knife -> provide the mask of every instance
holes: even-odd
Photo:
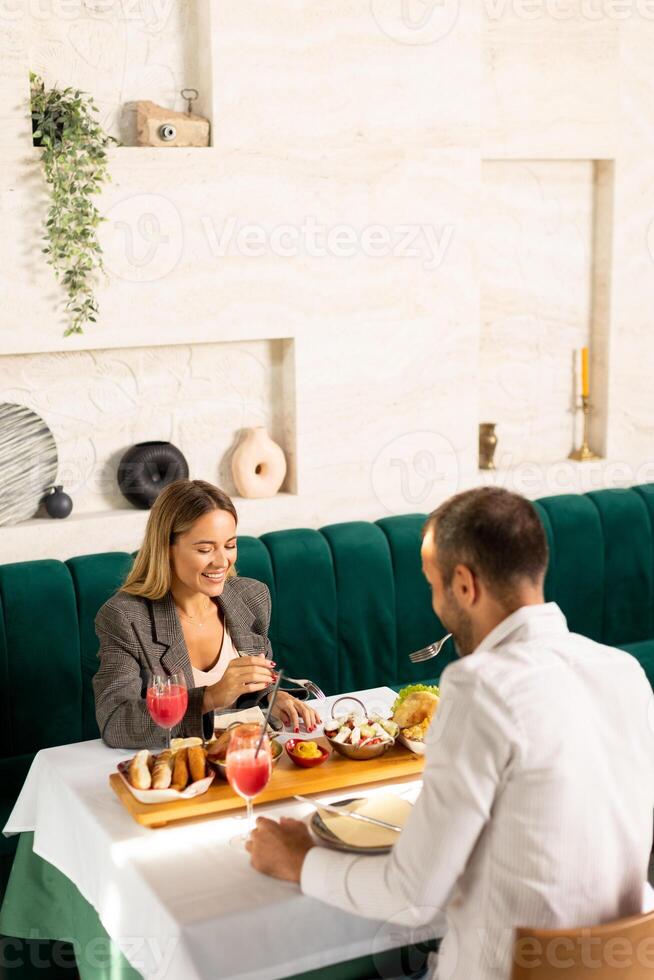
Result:
[[[323,809],[341,816],[354,818],[398,833],[402,832],[402,827],[353,811],[345,809],[328,803],[316,802],[303,796],[295,795],[294,797],[297,801],[308,803],[318,810]]]

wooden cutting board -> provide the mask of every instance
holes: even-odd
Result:
[[[422,773],[424,758],[416,755],[397,743],[393,748],[377,759],[362,761],[348,759],[334,752],[328,760],[318,767],[306,769],[296,767],[284,752],[275,766],[268,786],[255,800],[256,804],[292,798],[295,794],[306,795],[326,792],[406,777],[414,777]],[[217,776],[207,792],[192,799],[160,804],[142,804],[131,794],[118,772],[109,776],[110,785],[131,816],[141,825],[152,828],[163,827],[170,822],[199,817],[219,816],[231,811],[245,808],[245,803],[228,784]],[[323,739],[317,739],[319,743],[326,745]]]

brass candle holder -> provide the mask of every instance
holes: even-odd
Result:
[[[498,439],[495,431],[496,423],[479,423],[479,470],[495,470],[494,456]]]
[[[581,406],[583,414],[583,432],[582,443],[579,449],[571,451],[568,458],[572,460],[581,461],[587,461],[596,460],[601,458],[590,449],[589,442],[589,427],[591,408],[589,396],[582,395],[581,402]]]

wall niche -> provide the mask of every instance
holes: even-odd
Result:
[[[573,350],[588,346],[591,352],[591,398],[593,406],[593,449],[602,454],[605,448],[606,368],[609,322],[613,168],[612,161],[574,160],[490,160],[483,162],[481,256],[480,421],[497,423],[498,447],[494,463],[503,469],[531,461],[549,463],[564,459],[580,439],[581,413],[574,410]]]
[[[141,0],[137,3],[126,3],[119,0],[69,0],[64,4],[29,4],[27,50],[30,69],[43,77],[47,86],[78,88],[93,95],[99,111],[98,119],[105,130],[126,146],[136,146],[136,101],[148,100],[175,111],[186,111],[187,105],[180,93],[183,88],[196,88],[201,95],[193,106],[193,111],[212,120],[212,72],[210,16],[210,0]]]
[[[206,479],[235,495],[230,469],[231,455],[243,428],[263,425],[286,454],[288,467],[282,493],[297,492],[294,346],[292,339],[266,340],[37,354],[0,356],[0,401],[27,405],[46,421],[57,442],[59,461],[57,480],[74,499],[74,516],[132,510],[118,489],[116,475],[119,459],[133,443],[161,439],[177,445],[188,461],[191,478]]]

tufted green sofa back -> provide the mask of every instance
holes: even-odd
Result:
[[[259,538],[243,536],[239,539],[238,572],[265,582],[272,592],[271,640],[277,659],[291,676],[310,676],[328,693],[401,682],[406,676],[407,653],[444,634],[431,608],[430,593],[420,569],[419,545],[423,515],[391,518],[378,523],[354,522],[329,526],[319,530],[298,529],[268,533]],[[0,733],[3,757],[32,752],[44,747],[98,737],[91,682],[98,665],[94,620],[100,606],[119,588],[134,557],[124,551],[75,557],[65,562],[43,560],[0,566]],[[432,676],[429,665],[417,669],[416,677]]]
[[[546,530],[550,548],[550,561],[546,583],[546,596],[560,605],[567,618],[570,629],[610,645],[623,646],[649,640],[654,636],[654,483],[627,489],[600,490],[583,495],[564,495],[540,499],[536,505]]]
[[[419,548],[424,514],[385,518],[375,523],[353,522],[330,525],[319,530],[297,529],[239,538],[238,573],[265,581],[272,594],[271,640],[278,660],[292,676],[312,676],[328,693],[433,676],[435,664],[409,668],[407,654],[444,634],[431,608],[429,588],[421,573]],[[43,560],[0,566],[0,736],[3,756],[17,755],[64,742],[97,737],[91,683],[98,662],[94,620],[98,608],[119,588],[133,557],[127,553],[114,552],[73,558],[66,562]],[[625,490],[603,490],[583,495],[556,495],[536,502],[550,544],[550,562],[545,594],[561,606],[572,630],[613,645],[633,645],[654,638],[654,483]],[[452,657],[452,651],[438,659],[438,674]]]
[[[353,522],[330,525],[319,530],[297,529],[239,538],[238,573],[265,581],[272,593],[271,641],[278,661],[292,677],[311,677],[328,693],[430,678],[439,674],[455,655],[450,644],[437,661],[413,668],[406,655],[443,635],[444,630],[431,609],[430,589],[422,576],[419,551],[424,514],[384,518],[375,523]],[[43,560],[0,566],[0,824],[4,824],[33,755],[39,748],[97,737],[91,680],[98,664],[94,620],[98,608],[119,588],[133,557],[125,552],[75,557],[66,562]],[[572,630],[627,649],[638,657],[654,684],[654,483],[625,490],[609,490],[544,498],[536,503],[549,540],[551,555],[545,594],[561,606]],[[0,858],[11,851],[13,844],[0,837]]]

